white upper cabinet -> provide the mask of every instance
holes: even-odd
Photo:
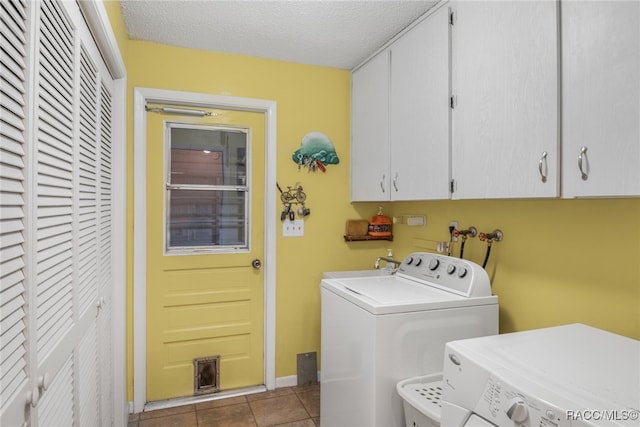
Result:
[[[391,46],[390,126],[391,164],[391,200],[449,199],[450,195],[449,187],[450,177],[450,114],[449,101],[450,93],[449,74],[450,39],[449,10],[446,6],[439,10],[406,33]]]
[[[640,196],[640,1],[581,2],[577,1],[562,2],[562,30],[563,174],[563,196]]]
[[[389,172],[389,52],[385,50],[358,69],[352,73],[351,139],[351,201],[372,201],[389,200],[390,185]]]
[[[453,3],[454,23],[452,30],[452,81],[455,104],[452,115],[452,169],[455,185],[453,199],[547,197],[559,196],[558,85],[558,3],[550,1],[483,1],[479,2],[457,2]]]
[[[450,38],[447,7],[441,7],[403,35],[371,60],[353,72],[352,81],[351,201],[379,201],[445,199],[449,197],[450,144],[449,77]]]

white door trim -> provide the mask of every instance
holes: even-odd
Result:
[[[146,114],[145,107],[148,102],[205,108],[216,108],[264,113],[266,125],[265,182],[265,222],[264,275],[265,319],[264,323],[265,385],[270,390],[275,388],[275,293],[276,213],[275,197],[276,179],[276,123],[277,101],[177,91],[135,87],[134,92],[134,213],[133,272],[133,305],[134,407],[134,413],[142,412],[146,401],[146,297],[147,293],[146,272],[146,227],[147,217],[146,194],[146,161],[147,145]]]

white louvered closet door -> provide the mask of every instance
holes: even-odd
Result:
[[[2,23],[11,33],[1,39],[2,47],[10,55],[2,55],[2,117],[0,174],[1,184],[2,288],[2,336],[0,424],[10,426],[27,424],[33,426],[110,426],[113,414],[111,378],[111,290],[113,285],[111,248],[112,82],[75,2],[12,2],[2,2]]]
[[[25,273],[26,258],[25,243],[26,208],[25,203],[26,184],[25,163],[26,142],[27,54],[27,1],[19,2],[0,2],[0,23],[2,27],[0,65],[0,236],[1,240],[0,259],[0,397],[1,414],[0,424],[4,426],[24,417],[24,397],[30,387],[27,354],[27,314],[25,308],[27,299]]]

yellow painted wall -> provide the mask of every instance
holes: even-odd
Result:
[[[305,236],[301,238],[282,238],[278,229],[277,252],[277,377],[296,375],[296,353],[320,351],[320,301],[318,285],[323,271],[371,268],[376,256],[384,255],[390,246],[398,259],[415,250],[433,249],[434,241],[447,239],[448,220],[455,219],[463,226],[474,225],[481,231],[504,230],[504,241],[494,244],[488,267],[494,291],[500,298],[500,331],[508,332],[575,322],[586,323],[640,340],[640,199],[448,201],[385,204],[385,212],[395,215],[426,214],[427,227],[395,226],[395,242],[369,242],[345,243],[342,237],[346,218],[367,218],[376,212],[378,203],[349,204],[349,72],[342,70],[178,48],[138,41],[123,41],[124,25],[114,25],[127,67],[130,98],[135,86],[199,92],[276,100],[278,104],[277,179],[283,187],[300,182],[308,195],[307,204],[312,213],[305,221]],[[298,171],[290,156],[308,131],[323,131],[333,140],[342,163],[329,167],[326,173]],[[132,114],[129,114],[128,147],[128,299],[128,398],[132,399],[132,277],[131,273],[133,184]],[[464,257],[482,264],[485,245],[476,238],[468,241]],[[107,7],[113,22],[122,19],[117,8]]]
[[[504,232],[504,240],[493,244],[487,269],[491,279],[494,293],[498,295],[500,304],[500,332],[510,332],[577,322],[584,323],[640,340],[640,198],[627,199],[551,200],[495,200],[392,203],[391,212],[396,216],[419,213],[427,215],[427,227],[395,226],[394,247],[399,257],[434,244],[430,241],[444,240],[448,239],[448,225],[450,220],[458,220],[463,229],[473,224],[479,231],[490,232],[497,228]],[[465,258],[482,265],[487,245],[475,238],[467,240],[464,252]],[[461,245],[457,242],[453,254],[458,256]]]
[[[307,204],[312,214],[305,219],[305,236],[301,238],[283,238],[278,227],[277,254],[276,377],[296,374],[296,354],[319,350],[320,332],[320,310],[319,283],[323,271],[367,266],[371,268],[376,257],[387,245],[380,243],[369,245],[344,244],[344,219],[371,215],[376,209],[376,205],[360,207],[360,211],[349,204],[349,101],[350,72],[343,70],[233,55],[192,50],[139,41],[129,41],[127,65],[129,96],[135,86],[277,100],[277,180],[283,188],[300,182],[307,195]],[[331,138],[341,159],[340,165],[328,165],[326,173],[301,171],[291,159],[291,155],[300,145],[302,137],[310,131],[322,131]],[[132,177],[132,116],[129,123],[129,177]],[[132,354],[129,346],[129,394],[132,395]],[[129,224],[129,252],[132,247],[132,224]],[[132,308],[129,307],[129,335],[131,331]],[[128,295],[132,295],[132,281],[129,275]],[[129,193],[133,192],[133,184],[130,180]]]

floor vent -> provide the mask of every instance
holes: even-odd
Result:
[[[197,358],[193,359],[194,367],[194,394],[198,395],[202,394],[213,393],[220,391],[219,380],[220,382],[220,356],[211,356],[207,357]]]

